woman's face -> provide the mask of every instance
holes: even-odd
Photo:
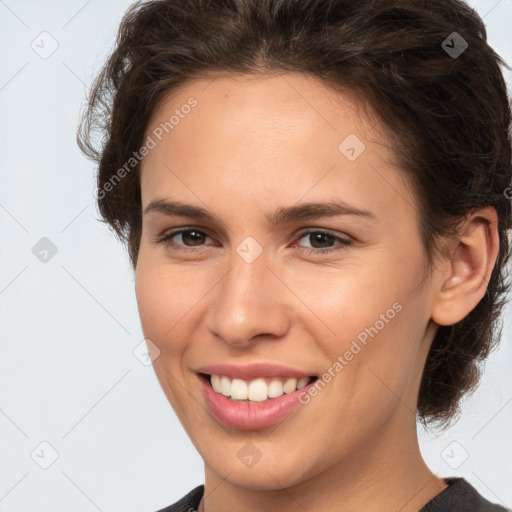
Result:
[[[417,393],[428,347],[434,333],[430,318],[433,294],[430,280],[422,282],[424,257],[414,199],[401,173],[392,163],[392,154],[383,137],[380,122],[364,116],[351,99],[300,73],[196,80],[157,107],[146,132],[148,151],[141,170],[143,228],[136,274],[136,292],[144,335],[161,351],[152,364],[166,396],[211,473],[252,489],[278,489],[348,468],[356,476],[358,465],[389,465],[413,444]],[[307,384],[304,376],[320,379]]]

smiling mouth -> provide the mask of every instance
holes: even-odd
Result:
[[[286,394],[290,394],[300,389],[317,380],[318,376],[303,377],[298,379],[291,377],[259,377],[254,379],[248,380],[233,378],[223,375],[199,373],[198,375],[202,378],[218,393],[235,402],[252,403],[259,403],[268,401]]]

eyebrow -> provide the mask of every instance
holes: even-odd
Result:
[[[323,218],[344,215],[351,215],[375,219],[376,215],[372,212],[366,209],[357,208],[339,200],[323,202],[312,202],[304,203],[289,207],[283,207],[279,208],[272,214],[266,216],[266,219],[273,224],[277,224],[288,221]],[[155,199],[149,203],[144,210],[144,214],[157,213],[169,216],[177,216],[201,219],[218,222],[225,227],[225,223],[204,208],[176,201],[170,201],[163,199]]]

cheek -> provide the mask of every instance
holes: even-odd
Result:
[[[183,382],[183,355],[186,351],[189,334],[185,329],[193,304],[197,303],[197,289],[190,277],[177,269],[173,269],[156,261],[151,255],[147,255],[141,246],[136,270],[135,287],[139,315],[144,336],[157,346],[160,352],[153,362],[153,368],[163,390],[169,402],[181,421],[185,418],[186,403],[180,395],[181,385],[175,385],[176,379]]]
[[[287,282],[294,282],[293,291],[306,307],[304,319],[310,327],[317,322],[321,327],[316,338],[332,345],[331,352],[343,349],[345,343],[363,333],[365,329],[376,324],[379,331],[395,322],[395,318],[399,316],[398,312],[406,294],[406,285],[389,271],[383,272],[385,267],[382,263],[375,268],[370,261],[358,261],[354,264],[341,266],[337,268],[316,270],[308,275],[304,274],[288,275]]]
[[[360,403],[367,403],[369,398],[379,396],[387,384],[391,390],[403,391],[416,363],[428,317],[427,296],[417,286],[420,274],[420,259],[416,257],[414,269],[410,262],[406,264],[399,255],[390,254],[386,259],[380,253],[378,265],[372,265],[371,261],[360,262],[351,269],[340,270],[320,279],[302,279],[298,287],[308,306],[322,322],[322,327],[314,335],[327,359],[333,373],[345,375],[340,379],[336,379],[339,385],[357,395],[368,394]],[[385,382],[380,382],[378,376]]]
[[[171,270],[170,266],[163,265],[146,256],[141,252],[137,266],[135,284],[136,295],[141,323],[145,337],[153,340],[159,347],[162,352],[171,348],[175,351],[180,349],[179,340],[184,339],[178,335],[180,331],[194,305],[199,301],[201,292],[201,281],[191,277],[190,272],[181,272],[178,267]]]

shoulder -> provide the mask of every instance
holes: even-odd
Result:
[[[477,490],[463,478],[445,478],[449,485],[446,489],[436,496],[423,507],[420,512],[512,512],[512,510],[496,504],[492,503],[479,494]],[[199,485],[182,498],[177,502],[165,508],[157,512],[196,512],[204,492],[204,485]]]
[[[499,505],[492,503],[486,499],[468,482],[463,478],[447,478],[445,479],[449,486],[425,505],[420,512],[512,512],[511,510]]]
[[[156,512],[195,512],[203,495],[204,491],[204,484],[198,486],[191,491],[177,502],[165,508]]]

